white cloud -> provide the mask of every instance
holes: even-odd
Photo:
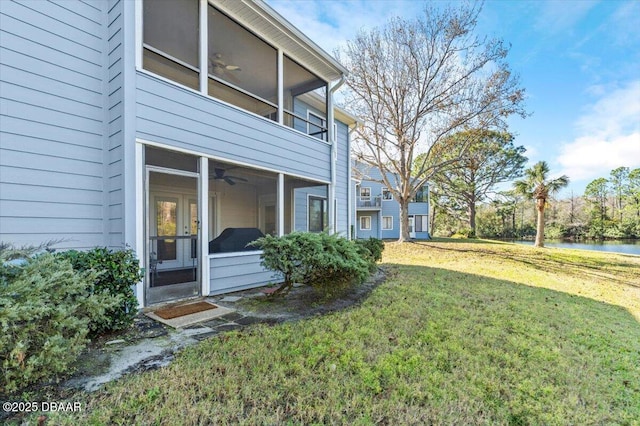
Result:
[[[548,36],[572,31],[574,26],[595,6],[597,5],[597,1],[590,0],[588,1],[573,2],[553,1],[549,1],[537,3],[540,7],[539,13],[534,25],[537,30]]]
[[[365,28],[370,29],[374,27],[384,25],[391,17],[400,16],[407,18],[418,16],[424,7],[424,3],[416,1],[379,0],[375,1],[360,0],[336,1],[302,0],[267,0],[268,4],[326,51],[331,54],[348,40],[354,39],[359,30]]]
[[[564,169],[563,173],[569,176],[574,181],[587,180],[608,176],[611,170],[621,166],[634,168],[640,166],[640,80],[629,83],[625,86],[604,94],[598,101],[588,107],[585,112],[576,122],[576,127],[579,136],[571,142],[564,144],[561,148],[558,161]]]
[[[579,138],[563,147],[559,160],[564,169],[562,173],[570,177],[571,181],[590,180],[600,177],[608,177],[610,171],[618,167],[624,166],[633,168],[640,167],[640,131],[627,135],[614,137],[607,139],[587,136]]]

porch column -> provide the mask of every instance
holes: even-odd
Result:
[[[278,99],[277,122],[280,124],[284,124],[284,78],[283,65],[284,67],[283,51],[280,49],[278,49],[277,54],[277,75]]]
[[[277,200],[277,232],[278,236],[284,236],[284,214],[285,204],[284,195],[285,191],[284,186],[284,174],[280,173],[278,175]]]
[[[209,204],[208,200],[209,184],[208,159],[204,157],[199,157],[198,201],[198,209],[200,245],[199,249],[200,257],[199,263],[200,267],[201,291],[202,296],[208,296],[210,292],[209,269],[209,249],[208,245],[209,231]]]
[[[145,192],[145,175],[146,173],[144,161],[144,145],[140,143],[135,143],[135,195],[136,199],[135,210],[135,222],[136,226],[135,245],[135,250],[141,266],[145,271],[149,271],[148,259],[149,261],[148,249],[145,242],[145,207],[147,194]],[[135,292],[138,303],[138,308],[144,308],[144,286],[146,278],[136,284]]]
[[[200,60],[199,64],[200,68],[199,79],[199,86],[200,90],[204,95],[208,94],[208,0],[199,0],[199,23],[200,27],[199,38],[199,54]]]

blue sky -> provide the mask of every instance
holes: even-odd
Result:
[[[510,131],[516,134],[516,143],[526,147],[530,165],[541,160],[549,162],[553,175],[567,174],[573,183],[562,195],[581,195],[589,181],[599,177],[608,177],[610,171],[618,166],[640,167],[640,1],[536,0],[486,0],[478,21],[477,34],[501,38],[512,45],[508,59],[513,71],[519,74],[522,85],[527,91],[527,108],[533,115],[525,119],[513,117],[510,121]],[[392,16],[419,17],[425,2],[413,0],[267,0],[267,3],[330,53],[360,30],[382,25]]]

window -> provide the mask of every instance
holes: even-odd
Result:
[[[308,111],[307,134],[322,140],[327,140],[326,120],[318,115]]]
[[[143,68],[184,85],[195,89],[199,88],[199,13],[197,0],[181,0],[157,2],[146,0],[143,5],[143,17],[144,21],[143,34]]]
[[[389,201],[387,200],[392,200],[393,198],[391,191],[387,188],[382,187],[382,200]]]
[[[366,200],[370,199],[371,195],[371,188],[369,187],[361,187],[360,190],[360,198],[364,200]]]
[[[418,232],[428,232],[428,215],[416,215],[415,218],[415,231]]]
[[[423,186],[419,188],[415,195],[411,200],[411,202],[428,202],[428,187],[427,185],[423,185]]]
[[[308,232],[322,232],[328,224],[328,216],[327,203],[326,199],[312,196],[309,196],[308,201]]]
[[[361,216],[360,219],[360,230],[371,230],[371,217],[369,216]]]
[[[393,228],[393,217],[391,216],[383,216],[382,219],[382,229],[385,230],[392,230]]]

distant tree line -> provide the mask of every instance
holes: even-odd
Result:
[[[635,239],[640,238],[640,168],[618,167],[610,172],[609,177],[599,177],[588,184],[583,194],[579,195],[571,193],[569,197],[561,199],[548,199],[545,211],[546,223],[544,234],[547,239]],[[475,234],[480,237],[533,238],[536,233],[536,200],[519,194],[514,190],[495,194],[492,199],[477,206],[475,219],[476,225]],[[435,235],[472,234],[468,219],[468,212],[461,208],[452,208],[449,196],[434,182],[432,193],[432,230]],[[446,210],[448,214],[437,214]]]

